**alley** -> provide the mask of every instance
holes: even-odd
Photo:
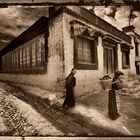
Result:
[[[4,88],[5,84],[2,84],[1,82],[0,95],[0,113],[1,117],[3,120],[3,125],[0,130],[4,128],[2,128],[4,125],[5,129],[6,127],[5,132],[1,133],[1,135],[15,135],[19,136],[19,135],[23,136],[27,136],[34,135],[34,136],[39,135],[59,135],[63,134],[63,133],[55,128],[49,121],[45,119],[38,113],[29,105],[21,100],[20,100],[11,94],[5,91]]]
[[[11,135],[34,136],[131,136],[129,135],[137,136],[139,133],[139,98],[132,97],[121,95],[122,104],[121,111],[121,115],[118,119],[114,121],[110,119],[107,115],[107,104],[108,96],[107,92],[99,93],[93,93],[83,96],[76,98],[76,107],[71,110],[67,110],[61,109],[62,101],[63,103],[63,98],[59,99],[56,98],[56,100],[54,103],[50,103],[50,100],[48,99],[50,92],[37,87],[29,86],[21,84],[16,84],[8,82],[0,82],[0,127],[0,135]]]
[[[10,83],[5,83],[1,82],[0,84],[1,90],[0,88],[1,99],[0,97],[1,103],[1,116],[5,125],[7,129],[7,133],[10,135],[37,136],[90,136],[120,136],[125,134],[115,130],[101,127],[101,126],[96,125],[96,122],[92,124],[90,118],[84,117],[80,112],[78,113],[72,113],[71,111],[63,110],[60,107],[59,103],[53,104],[55,105],[50,106],[48,101],[35,95],[34,96],[26,92],[20,87],[14,84]],[[81,110],[82,112],[82,108],[79,107],[79,111]],[[115,122],[114,125],[116,126]],[[78,110],[78,105],[77,108]]]
[[[23,94],[23,92],[16,89],[16,93],[15,91],[17,97],[16,97],[11,93],[14,91],[14,87],[12,90],[10,86],[9,86],[3,83],[1,83],[0,100],[1,107],[0,109],[1,113],[1,117],[3,118],[4,123],[8,129],[9,135],[26,135],[24,136],[32,135],[59,136],[63,136],[68,135],[66,136],[81,135],[93,135],[92,131],[81,124],[78,123],[76,119],[74,120],[70,117],[67,114],[67,112],[57,111],[55,109],[51,108],[46,104],[40,100],[35,97],[33,98],[29,97],[28,94]],[[23,100],[20,100],[17,98],[21,98]],[[27,103],[23,102],[24,99]],[[5,89],[7,90],[9,91],[5,91]]]
[[[140,28],[139,24],[140,14],[135,6],[115,5],[111,7],[106,4],[106,0],[100,6],[92,5],[66,5],[45,5],[40,7],[37,3],[33,6],[16,6],[12,5],[5,8],[1,8],[0,17],[1,21],[0,26],[1,31],[0,34],[0,136],[19,136],[24,138],[25,136],[51,137],[120,137],[139,136],[140,132],[140,52]],[[62,108],[63,103],[68,94],[68,101],[73,102],[73,108]],[[114,120],[110,119],[114,111],[118,118]],[[113,94],[108,94],[111,88]],[[115,90],[120,90],[120,92]]]

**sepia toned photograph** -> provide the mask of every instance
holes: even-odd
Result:
[[[140,135],[140,43],[140,0],[67,0],[60,1],[54,0],[18,0],[0,0],[0,140],[8,140],[12,139],[23,140],[30,140],[34,139],[41,140],[49,139],[52,140],[67,139],[82,140],[92,140],[96,139],[107,140],[108,138],[113,140],[130,139],[138,140]]]

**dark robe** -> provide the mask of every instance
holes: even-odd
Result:
[[[108,109],[108,113],[111,119],[115,120],[116,119],[119,117],[119,114],[117,110],[116,97],[115,90],[113,89],[109,91],[109,96]]]
[[[123,85],[122,86],[122,82],[118,77],[114,77],[112,81],[113,82],[117,82],[112,84],[112,89],[118,90],[122,89]]]
[[[74,73],[70,73],[66,79],[66,85],[65,83],[66,92],[66,96],[64,101],[63,106],[72,107],[76,106],[75,105],[74,89],[74,88],[76,84],[76,79],[73,74]]]
[[[116,95],[115,90],[123,89],[122,88],[122,84],[121,80],[117,77],[114,77],[112,82],[116,82],[112,84],[112,88],[109,92],[109,96],[108,101],[109,99],[108,104],[108,113],[111,119],[115,120],[116,119],[120,116],[119,115],[117,108]]]

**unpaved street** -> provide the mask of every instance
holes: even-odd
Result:
[[[60,105],[55,104],[51,106],[49,104],[48,100],[30,94],[22,88],[14,84],[10,83],[5,83],[1,82],[0,85],[0,100],[1,108],[0,106],[1,115],[4,125],[7,128],[8,132],[4,132],[10,135],[35,136],[122,136],[121,132],[116,132],[116,131],[101,127],[94,125],[94,123],[90,123],[90,119],[84,118],[84,116],[77,114],[72,113],[70,110],[62,110]]]
[[[48,120],[46,120],[37,112],[29,105],[21,100],[20,100],[11,94],[5,91],[3,87],[1,87],[0,92],[0,114],[3,121],[4,127],[8,128],[1,134],[4,135],[14,135],[29,136],[34,135],[32,136],[41,135],[55,135],[53,134],[61,135],[62,133],[53,126],[52,125]],[[44,126],[45,130],[43,128]],[[48,128],[48,132],[47,130]]]
[[[3,119],[4,123],[8,130],[10,135],[26,135],[24,136],[33,135],[43,135],[48,136],[46,135],[52,136],[50,135],[59,136],[63,136],[68,135],[66,136],[81,135],[94,135],[94,133],[89,129],[85,127],[81,124],[78,123],[76,119],[74,120],[70,117],[67,114],[67,112],[59,111],[54,110],[56,109],[51,108],[46,104],[41,101],[37,98],[36,97],[32,98],[27,95],[23,94],[23,92],[21,91],[17,91],[14,87],[12,88],[9,86],[5,84],[1,83],[0,98],[0,108],[1,116]],[[45,126],[43,126],[42,122],[41,124],[41,119],[46,123],[50,124],[51,125]],[[40,117],[40,123],[36,118],[39,113]],[[13,93],[16,94],[17,97],[14,96]],[[32,122],[28,120],[32,118]],[[22,100],[17,99],[22,97]],[[23,100],[27,101],[25,102],[21,101]],[[41,132],[41,130],[47,132]],[[39,127],[41,128],[39,130],[38,126]],[[27,110],[24,109],[26,108]]]

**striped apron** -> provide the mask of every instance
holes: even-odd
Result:
[[[120,99],[119,95],[121,91],[119,90],[115,90],[116,100],[117,110],[119,114],[120,111]]]

